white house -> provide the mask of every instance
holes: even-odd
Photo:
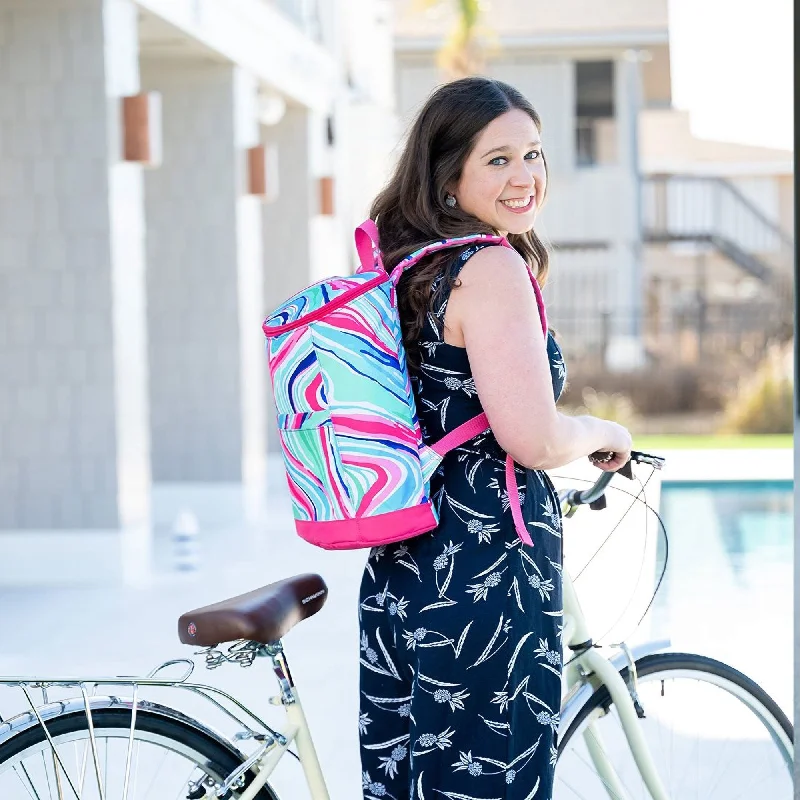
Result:
[[[788,275],[791,258],[791,153],[697,140],[691,136],[686,114],[672,108],[667,0],[611,0],[600,5],[584,0],[531,4],[525,0],[493,0],[483,5],[481,40],[487,51],[485,73],[515,85],[530,99],[542,118],[544,147],[550,171],[548,199],[539,220],[539,230],[554,247],[551,275],[546,292],[551,317],[573,358],[604,355],[607,366],[625,369],[644,362],[646,354],[657,356],[659,346],[644,323],[653,307],[674,309],[696,302],[698,269],[703,275],[702,293],[707,303],[732,294],[742,299],[765,293],[775,303],[774,274]],[[425,11],[412,0],[395,0],[395,51],[398,111],[406,125],[434,86],[444,79],[436,65],[436,53],[454,23],[454,3],[442,2]]]

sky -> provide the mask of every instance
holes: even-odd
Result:
[[[690,111],[692,134],[701,138],[793,150],[793,0],[669,0],[669,11],[673,104],[678,108]]]

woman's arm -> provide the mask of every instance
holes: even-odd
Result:
[[[460,273],[461,285],[452,290],[446,314],[446,325],[455,339],[462,339],[467,350],[478,395],[499,444],[519,463],[529,468],[546,469],[558,467],[599,450],[607,450],[627,456],[630,450],[630,435],[622,426],[591,416],[570,417],[558,411],[554,400],[550,369],[537,305],[525,263],[517,253],[502,246],[483,249],[470,258]]]

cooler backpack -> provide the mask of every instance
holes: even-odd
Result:
[[[285,301],[263,323],[281,443],[297,532],[304,540],[326,549],[364,548],[395,542],[432,530],[439,522],[429,495],[429,479],[447,453],[490,428],[485,414],[472,418],[429,447],[423,443],[406,361],[397,306],[396,286],[404,271],[434,252],[482,241],[511,247],[503,237],[479,234],[433,242],[408,256],[388,274],[383,267],[376,224],[369,219],[354,232],[360,264],[356,274],[322,280]],[[513,460],[507,457],[506,478],[515,527],[523,543],[532,544],[522,518]],[[539,286],[531,275],[545,335],[547,328]]]

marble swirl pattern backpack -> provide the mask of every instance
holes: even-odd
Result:
[[[485,414],[472,418],[429,447],[423,443],[403,347],[396,288],[402,273],[430,253],[482,241],[511,246],[500,236],[478,234],[434,242],[409,255],[389,273],[383,268],[376,224],[369,219],[355,230],[360,266],[354,275],[324,279],[291,297],[263,321],[279,433],[297,532],[304,540],[326,549],[366,548],[410,538],[435,528],[439,521],[429,495],[429,479],[446,454],[490,427]],[[519,502],[511,505],[518,534],[528,544],[532,544],[523,524]],[[539,287],[531,275],[545,333],[546,325]],[[513,479],[514,465],[509,456],[506,473]]]

